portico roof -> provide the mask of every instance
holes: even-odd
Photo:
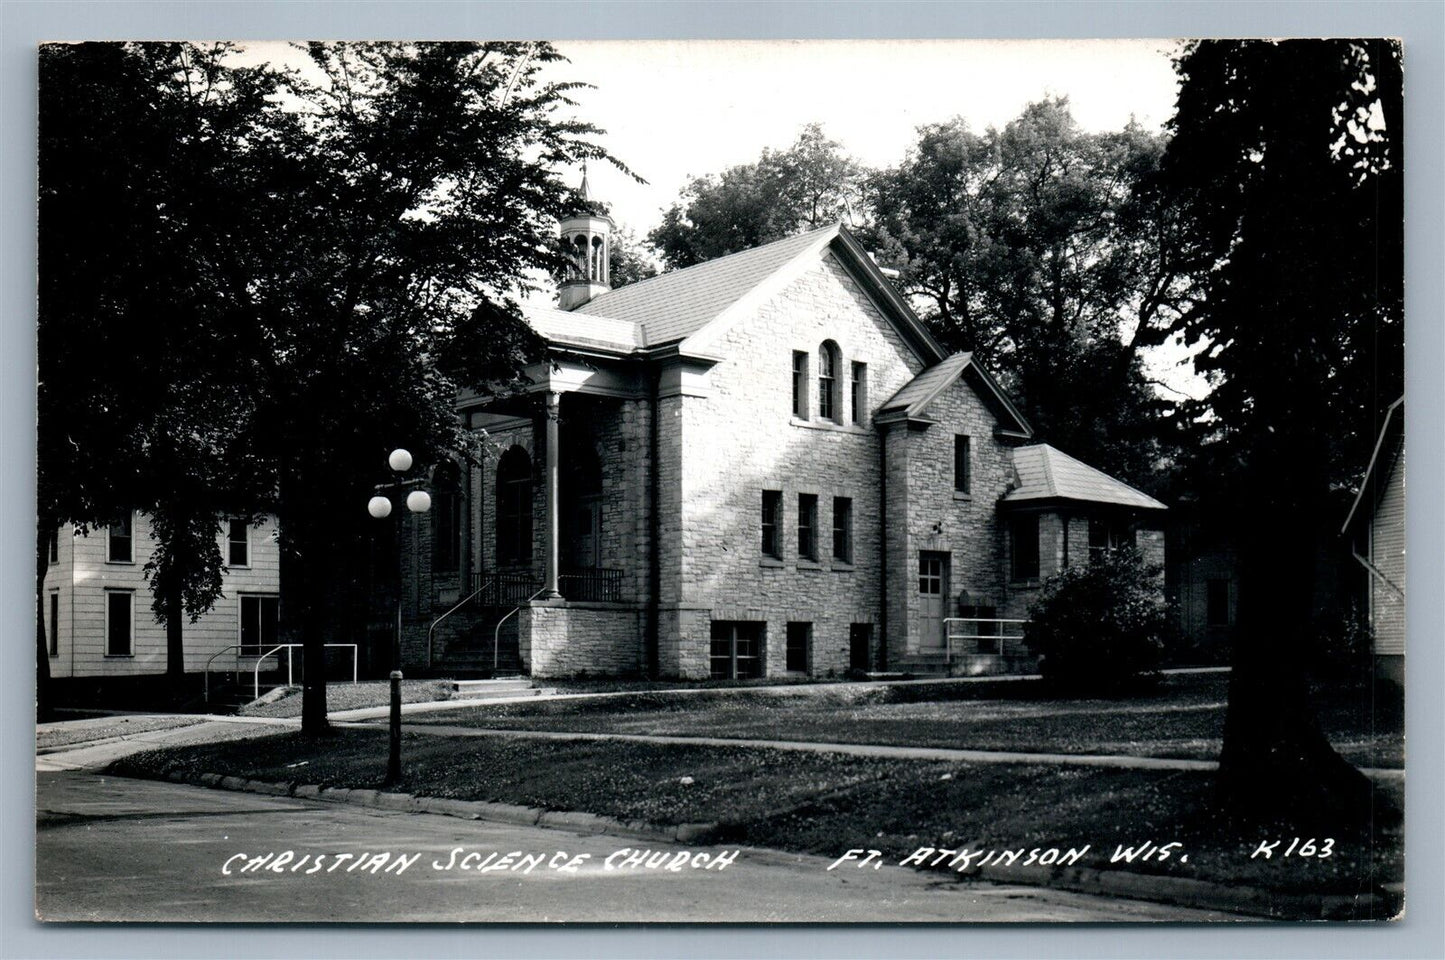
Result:
[[[1052,501],[1073,501],[1086,503],[1105,504],[1144,510],[1167,510],[1166,505],[1121,481],[1045,443],[1013,448],[1013,461],[1019,483],[1002,498],[1002,503],[1023,505],[1031,502]]]

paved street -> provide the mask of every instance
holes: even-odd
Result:
[[[1032,888],[953,882],[898,868],[826,870],[827,859],[744,848],[725,869],[604,869],[608,857],[620,850],[647,850],[673,861],[681,851],[715,857],[726,848],[697,848],[421,814],[412,814],[111,777],[87,771],[54,769],[37,772],[37,910],[51,920],[528,921],[874,921],[1204,920],[1228,915]],[[542,856],[530,873],[511,870],[478,871],[488,854],[514,851]],[[276,854],[267,864],[242,873],[245,858]],[[344,855],[371,855],[359,870]],[[421,856],[399,873],[397,857]],[[288,850],[294,854],[277,872],[275,860]],[[454,869],[439,871],[459,848]],[[575,873],[557,869],[576,862]]]

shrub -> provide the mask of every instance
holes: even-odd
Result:
[[[1153,681],[1167,642],[1177,628],[1164,600],[1158,566],[1147,565],[1135,549],[1123,548],[1085,565],[1072,566],[1048,579],[1030,613],[1031,623],[1025,628],[1025,642],[1040,659],[1040,671],[1053,688],[1075,693],[1117,694]]]

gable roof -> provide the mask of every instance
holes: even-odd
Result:
[[[1361,504],[1368,500],[1370,504],[1369,514],[1373,514],[1375,505],[1378,501],[1380,485],[1388,479],[1389,467],[1393,466],[1403,439],[1404,397],[1400,396],[1388,409],[1358,493],[1340,532],[1348,533],[1353,525],[1367,518],[1366,512],[1361,510]]]
[[[883,422],[898,419],[914,419],[922,417],[932,402],[960,377],[968,376],[973,387],[979,392],[1001,422],[1000,431],[1022,437],[1032,437],[1032,428],[992,377],[980,366],[973,362],[971,352],[958,352],[947,357],[940,362],[922,371],[884,403],[874,418]]]
[[[606,317],[578,316],[576,312],[528,305],[523,307],[523,317],[539,335],[554,343],[628,353],[634,352],[642,346],[643,336],[640,325],[634,322]]]
[[[578,307],[575,313],[632,322],[642,327],[647,347],[681,340],[700,329],[804,251],[826,243],[838,229],[834,226],[787,238],[689,267],[671,271],[599,295]]]
[[[1021,503],[1048,500],[1066,500],[1131,507],[1136,509],[1167,510],[1163,503],[1120,481],[1047,444],[1041,443],[1013,449],[1013,462],[1020,483],[1001,499],[1006,503]]]

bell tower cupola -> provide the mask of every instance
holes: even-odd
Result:
[[[572,310],[611,288],[609,274],[610,235],[615,223],[604,213],[605,207],[592,199],[584,164],[577,212],[560,222],[560,237],[570,261],[559,284],[559,307],[564,310]]]

